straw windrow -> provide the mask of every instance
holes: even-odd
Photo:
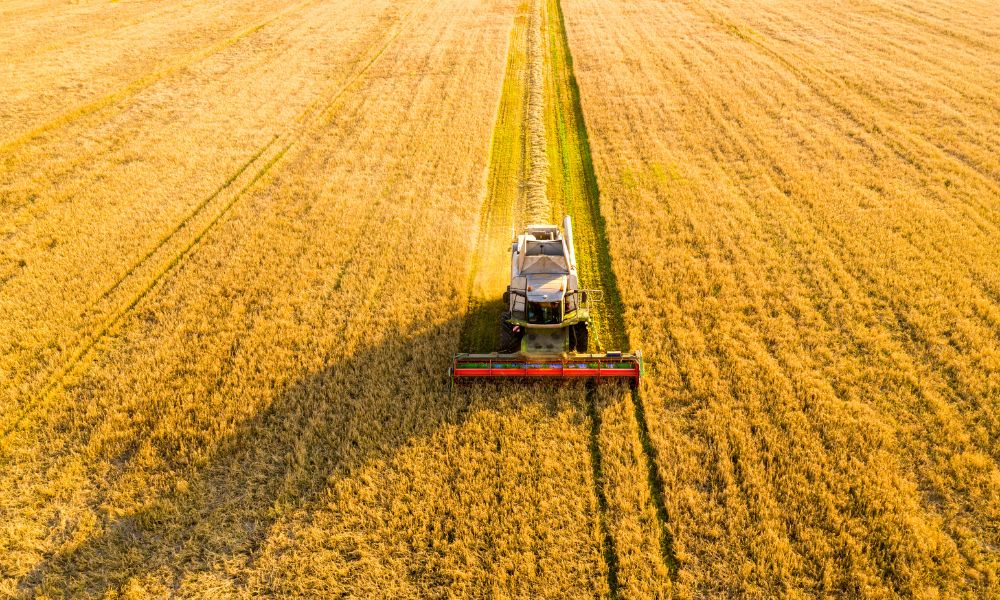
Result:
[[[545,113],[545,39],[544,34],[546,6],[541,0],[534,0],[532,4],[527,46],[528,76],[526,92],[527,97],[524,128],[528,155],[523,190],[523,208],[521,215],[526,224],[548,222],[551,210],[546,192],[549,170],[546,148]]]

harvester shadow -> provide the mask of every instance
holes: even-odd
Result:
[[[18,582],[18,593],[96,597],[125,588],[132,580],[146,577],[176,591],[186,579],[199,574],[235,572],[229,583],[238,589],[253,583],[244,576],[260,558],[272,529],[283,515],[312,513],[333,484],[375,460],[390,460],[404,447],[446,426],[463,423],[472,410],[495,410],[481,399],[504,394],[516,402],[538,402],[546,412],[554,410],[542,388],[559,384],[540,382],[527,385],[486,382],[452,387],[446,372],[465,322],[456,319],[413,334],[397,332],[315,372],[303,373],[228,435],[204,451],[209,458],[197,467],[176,465],[177,477],[167,477],[153,500],[134,511],[115,516],[99,507],[114,502],[110,490],[92,504],[99,524],[89,538],[42,561]],[[575,406],[581,420],[588,419],[588,408],[583,393]],[[123,471],[143,469],[129,458],[124,462]],[[254,356],[265,357],[270,348],[256,348]]]

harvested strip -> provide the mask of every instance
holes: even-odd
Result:
[[[516,222],[515,213],[523,187],[520,183],[528,177],[528,163],[526,156],[531,151],[524,134],[528,116],[524,82],[529,78],[530,27],[532,22],[530,3],[522,2],[518,7],[509,38],[504,76],[493,130],[485,191],[480,214],[476,244],[472,252],[467,314],[463,326],[459,347],[463,352],[492,352],[498,347],[497,334],[500,316],[503,311],[502,294],[509,282],[510,245]]]
[[[489,174],[477,241],[473,256],[468,309],[460,343],[464,351],[489,352],[496,348],[495,336],[501,311],[505,310],[500,297],[509,281],[510,233],[530,223],[558,222],[548,199],[548,166],[546,130],[547,103],[551,100],[546,94],[547,66],[546,7],[542,1],[521,3],[511,35],[506,76],[494,131]],[[602,592],[613,598],[618,598],[618,574],[617,555],[605,514],[608,502],[604,495],[601,459],[599,444],[600,416],[595,412],[594,389],[575,382],[562,382],[545,386],[540,395],[522,388],[522,383],[503,384],[505,389],[521,389],[521,394],[549,398],[549,402],[564,402],[568,399],[581,410],[585,410],[591,426],[586,447],[581,443],[587,439],[577,427],[572,428],[575,447],[564,448],[561,460],[587,456],[590,462],[589,478],[582,478],[589,486],[587,515],[601,548],[603,580]],[[492,394],[479,385],[460,390],[463,396],[471,395],[473,406],[480,405],[485,391],[487,402]],[[542,422],[531,429],[542,430],[551,426]],[[518,481],[518,485],[533,485],[530,478]],[[566,474],[579,479],[580,474],[571,469]],[[539,438],[534,452],[544,447]]]

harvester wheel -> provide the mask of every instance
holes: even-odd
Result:
[[[510,307],[510,290],[508,286],[508,289],[503,293],[502,298],[504,306],[509,309]]]
[[[501,316],[500,321],[499,352],[504,353],[513,353],[520,350],[520,344],[523,332],[514,330],[514,326],[509,321],[511,314],[505,311]]]
[[[589,333],[588,324],[585,322],[581,322],[572,326],[572,338],[573,344],[577,353],[587,353],[589,342]]]

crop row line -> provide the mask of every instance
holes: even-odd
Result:
[[[840,83],[836,78],[807,64],[800,67],[790,58],[786,57],[752,34],[701,4],[696,6],[716,25],[775,59],[822,101],[835,110],[849,122],[880,140],[895,157],[920,174],[927,174],[927,167],[919,156],[920,149],[940,152],[954,164],[964,168],[992,189],[1000,189],[1000,181],[994,173],[987,171],[964,156],[926,138],[903,131],[895,131],[900,139],[895,138],[873,122],[869,124],[857,114],[857,107],[834,97],[822,89],[816,78],[823,77],[836,85]],[[978,228],[985,233],[995,232],[1000,226],[1000,220],[986,204],[966,203],[958,201],[960,206],[965,207]],[[983,278],[974,272],[962,275],[983,298],[990,300],[995,296],[995,292]],[[863,88],[856,89],[852,87],[853,96],[864,98],[881,107],[883,117],[889,109],[884,101]],[[980,319],[986,327],[996,332],[996,323],[986,316],[980,315]],[[927,251],[915,246],[911,239],[900,236],[899,240],[917,252]],[[870,270],[862,268],[862,272],[868,275]],[[807,73],[806,68],[814,74]]]
[[[269,156],[244,186],[238,190],[192,238],[159,269],[156,273],[124,306],[109,317],[92,333],[83,337],[77,348],[63,364],[55,370],[34,398],[21,407],[12,423],[6,426],[2,434],[5,439],[17,428],[31,412],[40,407],[60,388],[70,373],[76,369],[103,338],[110,334],[143,299],[147,297],[161,280],[191,254],[202,240],[245,195],[271,170],[299,139],[301,131],[311,125],[323,124],[322,120],[351,87],[367,72],[399,36],[416,11],[416,6],[398,21],[396,27],[367,62],[345,82],[336,87],[336,92],[325,100],[322,94],[301,111],[285,131],[274,136],[218,188],[191,211],[169,232],[159,239],[157,243],[100,296],[100,300],[108,297],[190,224],[216,199],[244,175],[252,165],[260,163],[267,150],[273,147],[280,140],[280,150]]]
[[[970,45],[979,49],[994,53],[998,51],[997,47],[957,30],[953,27],[946,27],[931,21],[927,14],[912,6],[898,5],[892,4],[886,6],[879,6],[880,10],[903,21],[932,32],[938,35]],[[911,14],[903,11],[908,9],[917,15]]]
[[[167,6],[154,10],[149,13],[142,13],[128,20],[115,18],[111,27],[103,31],[96,31],[92,29],[73,35],[66,35],[40,48],[36,48],[19,56],[20,59],[33,58],[46,53],[68,48],[74,44],[97,35],[108,37],[113,33],[138,25],[147,23],[173,11],[182,10],[187,10],[185,6],[167,2]]]
[[[104,177],[103,170],[94,168],[80,182],[66,190],[60,190],[49,195],[45,194],[40,198],[24,202],[13,210],[12,216],[0,231],[0,240],[13,237],[18,229],[35,219],[53,204],[57,205],[71,199],[77,190],[87,188]],[[57,170],[48,175],[49,182],[45,189],[57,187],[59,181],[82,165],[95,160],[94,156],[84,152],[80,152],[67,161]],[[269,51],[262,53],[263,57],[243,65],[246,72],[254,72],[270,63],[280,63],[286,54],[302,48],[293,43],[278,45],[284,48],[276,52]],[[110,156],[122,150],[131,138],[127,136],[116,136],[102,145],[99,151],[100,155]],[[337,86],[327,86],[318,93],[317,97],[320,101]],[[357,68],[363,57],[357,57],[350,66],[351,70]],[[301,122],[307,111],[303,111],[291,122]],[[318,100],[314,100],[309,106],[316,107]],[[0,287],[5,282],[0,279]],[[0,198],[0,206],[4,202]]]
[[[135,95],[158,82],[218,53],[232,46],[297,8],[305,6],[309,2],[300,2],[229,37],[192,52],[171,65],[148,74],[98,99],[85,103],[33,128],[20,136],[0,144],[0,155],[16,150],[38,137]],[[45,202],[31,201],[16,207],[0,235],[6,238],[14,237],[16,230],[33,219],[46,206],[63,202],[73,196],[73,189],[45,197]],[[54,177],[61,177],[93,159],[87,152],[80,152],[65,163]],[[106,154],[119,150],[129,137],[120,137],[101,150]],[[96,169],[80,186],[90,185],[102,178],[102,171]],[[52,182],[49,187],[56,186]]]

